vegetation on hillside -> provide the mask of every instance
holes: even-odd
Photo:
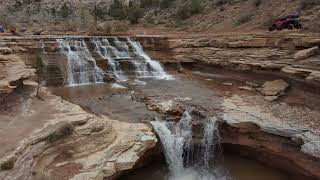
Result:
[[[151,24],[164,24],[173,27],[205,29],[222,23],[227,22],[235,27],[240,27],[244,24],[258,24],[262,27],[268,26],[275,18],[287,15],[293,12],[300,12],[301,14],[311,16],[307,19],[314,19],[320,17],[319,9],[320,5],[320,0],[298,0],[294,1],[280,0],[279,1],[273,0],[268,1],[256,0],[151,0],[131,1],[128,5],[122,0],[113,0],[110,5],[107,1],[99,0],[84,0],[75,4],[74,1],[52,1],[51,6],[42,2],[42,0],[12,0],[8,6],[4,7],[0,7],[0,21],[8,27],[15,26],[18,24],[39,24],[38,28],[47,27],[45,24],[63,24],[64,30],[71,31],[79,31],[83,30],[94,31],[101,29],[105,32],[113,32],[115,28],[111,28],[104,25],[104,28],[99,27],[100,22],[106,22],[117,21],[122,22],[121,29],[125,30],[123,23],[132,24],[140,23]],[[313,26],[320,23],[309,23]],[[113,25],[118,23],[108,23]],[[318,29],[313,27],[309,29]],[[281,7],[285,8],[284,11]]]

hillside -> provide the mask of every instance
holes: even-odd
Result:
[[[97,31],[96,27],[104,33],[119,32],[124,32],[128,30],[132,24],[139,24],[145,27],[156,27],[160,25],[170,28],[194,32],[217,32],[246,31],[265,30],[275,19],[295,13],[300,13],[304,29],[303,31],[319,32],[320,22],[318,20],[320,16],[320,1],[314,0],[271,0],[267,1],[257,0],[174,0],[137,0],[133,1],[123,0],[98,0],[94,1],[86,0],[61,0],[57,1],[49,0],[17,0],[13,1],[2,1],[0,5],[0,22],[5,24],[9,28],[14,27],[18,29],[28,27],[28,30],[33,31],[40,29],[44,31],[51,32],[59,31],[87,32]]]

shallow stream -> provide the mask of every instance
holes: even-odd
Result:
[[[200,105],[209,111],[213,114],[218,114],[217,110],[223,101],[223,98],[232,94],[245,95],[254,95],[254,92],[240,91],[237,87],[233,86],[222,85],[221,82],[231,82],[236,85],[241,85],[241,81],[224,79],[217,80],[205,78],[193,75],[185,75],[177,74],[174,81],[158,80],[141,80],[146,83],[134,81],[124,82],[116,84],[109,84],[105,83],[77,86],[51,87],[50,89],[54,94],[81,106],[88,111],[98,115],[107,115],[114,119],[134,123],[155,121],[154,117],[158,117],[162,115],[148,109],[144,101],[144,97],[151,96],[155,96],[161,100],[169,100],[175,97],[185,98],[189,98],[188,103],[191,106]],[[223,167],[226,174],[233,179],[242,180],[285,180],[289,179],[285,173],[270,167],[265,166],[255,161],[244,158],[236,154],[223,153],[223,157],[219,166]],[[169,172],[168,167],[164,159],[159,160],[155,160],[146,166],[120,178],[122,180],[164,180],[169,178]],[[189,180],[198,180],[192,178]]]

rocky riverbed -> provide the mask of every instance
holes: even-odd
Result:
[[[41,88],[37,97],[38,84],[34,82],[34,69],[27,65],[35,64],[34,55],[30,55],[38,44],[27,46],[17,43],[2,51],[0,68],[3,73],[1,89],[0,142],[5,145],[0,148],[0,178],[6,179],[114,179],[146,164],[151,155],[159,152],[157,145],[158,140],[149,123],[157,118],[174,122],[180,120],[182,113],[189,110],[194,118],[192,123],[195,130],[194,140],[201,138],[203,119],[214,118],[218,120],[222,146],[227,150],[231,149],[244,156],[285,171],[297,179],[320,179],[320,133],[319,129],[320,105],[319,88],[316,75],[319,69],[316,48],[300,51],[317,45],[318,41],[309,37],[299,37],[292,35],[288,41],[275,41],[276,37],[215,37],[208,40],[195,40],[193,36],[188,39],[169,39],[161,37],[137,37],[150,53],[157,58],[161,53],[165,54],[160,60],[166,64],[175,80],[160,80],[144,79],[137,81],[97,84],[68,87],[58,86]],[[180,64],[178,69],[171,67],[176,63]],[[53,56],[57,51],[50,47]],[[158,38],[157,44],[150,41]],[[289,49],[294,44],[295,50]]]

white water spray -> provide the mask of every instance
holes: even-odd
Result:
[[[165,72],[159,62],[153,60],[144,52],[142,47],[139,42],[137,42],[129,38],[120,41],[117,37],[113,37],[110,41],[106,38],[95,38],[91,40],[92,44],[94,45],[94,49],[101,57],[107,61],[108,65],[108,72],[114,76],[117,81],[127,81],[128,79],[121,66],[122,61],[125,62],[131,61],[135,66],[135,74],[137,78],[150,78],[170,80],[174,78]],[[64,75],[66,84],[73,85],[96,83],[103,82],[103,78],[106,73],[98,67],[96,61],[91,54],[84,40],[80,40],[75,38],[62,38],[57,40],[62,54],[65,55],[68,61],[67,67],[60,67]]]
[[[172,76],[166,73],[160,63],[151,59],[144,51],[143,48],[139,42],[134,41],[130,38],[128,38],[128,42],[131,46],[133,48],[134,52],[142,61],[143,62],[139,62],[135,61],[134,64],[136,67],[137,75],[141,78],[154,77],[158,79],[172,80],[173,78]]]
[[[215,147],[219,141],[220,140],[217,127],[216,124],[216,118],[210,118],[206,124],[205,124],[202,142],[202,149],[201,156],[202,154],[201,160],[202,160],[201,164],[206,171],[207,171],[210,169],[210,165],[209,163],[211,159],[214,159],[215,151]]]
[[[65,55],[66,56],[68,61],[67,76],[67,81],[68,85],[75,85],[92,83],[96,83],[103,82],[103,70],[98,67],[95,60],[88,49],[86,44],[83,40],[67,39],[57,39],[57,41],[59,45],[61,53]]]
[[[126,43],[126,42],[121,41],[116,37],[114,37],[114,43],[117,49],[118,49],[119,55],[120,57],[125,58],[129,58],[130,56],[129,48],[127,44]]]
[[[183,159],[183,151],[184,139],[181,137],[175,135],[175,134],[171,133],[170,129],[167,127],[168,125],[167,123],[158,121],[155,121],[151,123],[153,124],[155,130],[158,134],[159,136],[164,149],[164,153],[166,158],[167,163],[169,167],[172,179],[173,178],[180,177],[183,173],[184,172]]]
[[[169,169],[170,173],[169,180],[225,180],[229,177],[219,175],[218,177],[215,167],[210,167],[210,161],[213,160],[215,152],[215,147],[219,141],[215,119],[209,119],[205,124],[203,132],[203,138],[200,145],[199,143],[196,148],[192,143],[192,118],[190,114],[186,111],[183,115],[179,123],[175,124],[163,121],[156,121],[152,122],[153,127],[158,134],[160,139],[163,146],[164,152]]]
[[[106,39],[98,40],[100,39],[93,39],[92,42],[95,46],[95,51],[103,58],[107,60],[111,73],[115,76],[118,81],[126,81],[127,79],[126,75],[124,73],[121,68],[120,63],[114,60],[113,56],[118,57],[119,54],[115,47],[111,46],[108,40]]]

